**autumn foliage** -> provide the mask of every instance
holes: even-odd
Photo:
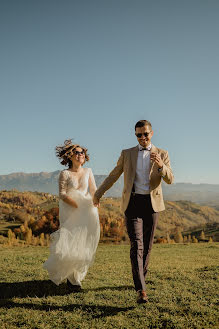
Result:
[[[7,224],[8,230],[2,233],[2,240],[7,237],[9,245],[23,244],[28,245],[38,245],[45,246],[49,244],[49,238],[50,234],[59,228],[59,218],[58,197],[47,193],[31,192],[21,192],[13,190],[11,191],[0,191],[0,220]],[[129,241],[126,229],[124,216],[120,209],[120,199],[116,198],[102,198],[99,210],[100,226],[101,230],[100,241],[105,242],[112,242],[119,243]],[[173,226],[173,222],[170,224],[169,214],[174,210],[170,207],[179,207],[177,203],[169,202],[167,205],[167,211],[161,214],[156,232],[155,242],[160,243],[192,243],[213,241],[212,239],[206,238],[203,230],[195,235],[189,234],[183,234],[182,220],[176,216],[176,221]],[[186,210],[189,204],[186,204]]]

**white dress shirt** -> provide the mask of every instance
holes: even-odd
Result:
[[[138,146],[139,148],[137,161],[135,178],[134,183],[135,193],[140,194],[149,194],[150,192],[149,178],[150,168],[150,155],[151,143],[147,148],[150,150],[141,150],[143,146],[139,145]]]

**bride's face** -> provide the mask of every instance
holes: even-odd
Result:
[[[78,165],[78,164],[83,165],[85,161],[85,154],[83,149],[79,147],[78,147],[74,149],[73,154],[71,159],[72,163]]]

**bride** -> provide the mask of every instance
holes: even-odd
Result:
[[[71,140],[66,140],[63,146],[56,147],[56,155],[61,160],[61,164],[68,165],[68,169],[61,171],[59,178],[59,211],[60,229],[51,234],[50,256],[42,266],[48,271],[50,279],[57,285],[67,279],[67,283],[70,289],[78,292],[81,288],[81,282],[85,277],[89,267],[93,262],[100,235],[100,229],[98,212],[97,208],[93,206],[92,198],[96,190],[96,186],[93,174],[91,169],[82,167],[85,162],[90,160],[86,149],[76,144],[72,144]]]

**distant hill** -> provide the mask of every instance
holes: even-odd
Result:
[[[54,194],[58,194],[58,181],[59,171],[55,171],[53,172],[27,173],[14,173],[7,175],[0,175],[0,190],[7,190],[16,189],[20,191],[33,191],[44,192]],[[164,198],[169,201],[188,200],[200,204],[212,206],[219,210],[219,184],[201,184],[179,183],[174,184],[170,185],[163,183]],[[106,192],[105,196],[110,197],[120,197],[122,192],[123,184],[123,177],[119,177],[121,178],[114,184],[110,190]],[[96,183],[98,187],[106,177],[106,175],[95,175]]]
[[[14,173],[6,175],[0,175],[0,190],[7,190],[16,189],[20,191],[33,191],[49,193],[54,194],[58,194],[58,179],[60,171],[55,171],[53,172],[27,173]],[[117,197],[121,196],[123,185],[123,181],[121,177],[114,185],[106,195],[112,197]],[[98,186],[102,183],[106,176],[107,175],[95,175],[96,184]]]

